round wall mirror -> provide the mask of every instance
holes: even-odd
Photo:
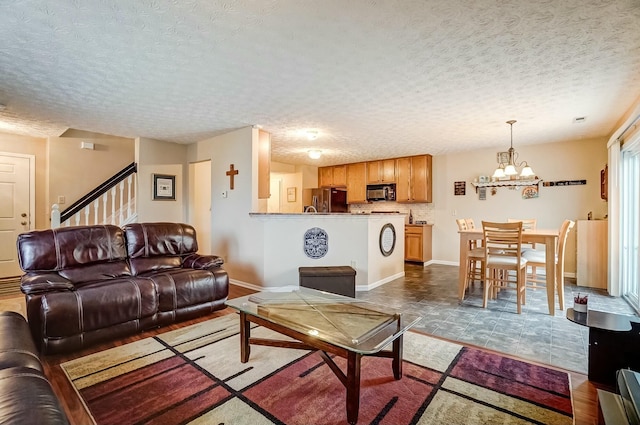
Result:
[[[386,257],[392,254],[395,247],[396,241],[396,234],[394,226],[390,223],[387,223],[381,228],[379,240],[379,245],[381,253]]]

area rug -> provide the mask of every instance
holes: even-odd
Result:
[[[346,424],[346,390],[316,352],[252,345],[249,363],[240,363],[239,317],[231,314],[67,362],[61,366],[97,424],[289,424]],[[573,412],[569,377],[567,373],[512,359],[409,331],[404,338],[403,379],[394,381],[389,358],[365,357],[362,362],[359,424],[573,424]],[[254,327],[252,336],[266,338],[284,338],[263,327]],[[345,362],[339,358],[334,359],[345,371]]]

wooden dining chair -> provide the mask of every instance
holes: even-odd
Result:
[[[483,300],[483,308],[487,307],[489,298],[495,298],[500,290],[511,289],[515,285],[516,293],[517,313],[521,314],[523,305],[526,300],[526,273],[527,261],[522,255],[522,222],[501,223],[482,221],[483,230],[485,257],[486,258],[485,281]]]
[[[564,310],[564,260],[567,237],[570,231],[574,226],[576,222],[566,219],[561,226],[558,241],[555,252],[556,282],[549,283],[544,279],[539,278],[536,274],[531,274],[527,276],[527,283],[531,282],[533,284],[544,282],[546,285],[553,284],[558,295],[560,310]],[[525,250],[523,257],[527,259],[528,263],[532,268],[536,266],[544,268],[546,265],[546,251],[541,249],[539,250]]]
[[[523,223],[523,231],[532,230],[536,230],[537,226],[537,219],[519,219],[509,218],[506,222],[517,222],[519,221]],[[523,252],[531,249],[536,249],[535,243],[529,243],[531,244],[525,243],[527,244],[523,244]],[[531,274],[535,279],[536,273],[536,267],[532,265],[531,270]],[[534,289],[536,289],[536,282],[533,282],[532,287]]]
[[[473,284],[476,280],[480,281],[484,281],[484,275],[485,253],[483,248],[479,246],[476,240],[470,240],[468,247],[466,264],[464,265],[465,269],[465,279],[464,286],[459,289],[459,298],[460,302],[464,299],[464,295],[471,284]],[[472,219],[455,219],[459,230],[465,230],[474,229],[475,227]],[[459,267],[463,267],[462,263]]]
[[[537,226],[537,219],[516,219],[510,218],[506,220],[510,223],[517,222],[522,222],[523,226],[522,226],[524,231],[529,230],[535,230]]]

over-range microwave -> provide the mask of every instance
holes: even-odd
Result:
[[[367,185],[367,201],[395,201],[396,197],[396,191],[395,184],[389,184],[385,185]]]

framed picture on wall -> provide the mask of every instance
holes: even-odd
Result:
[[[153,174],[153,200],[176,200],[175,187],[175,175],[171,175]]]

